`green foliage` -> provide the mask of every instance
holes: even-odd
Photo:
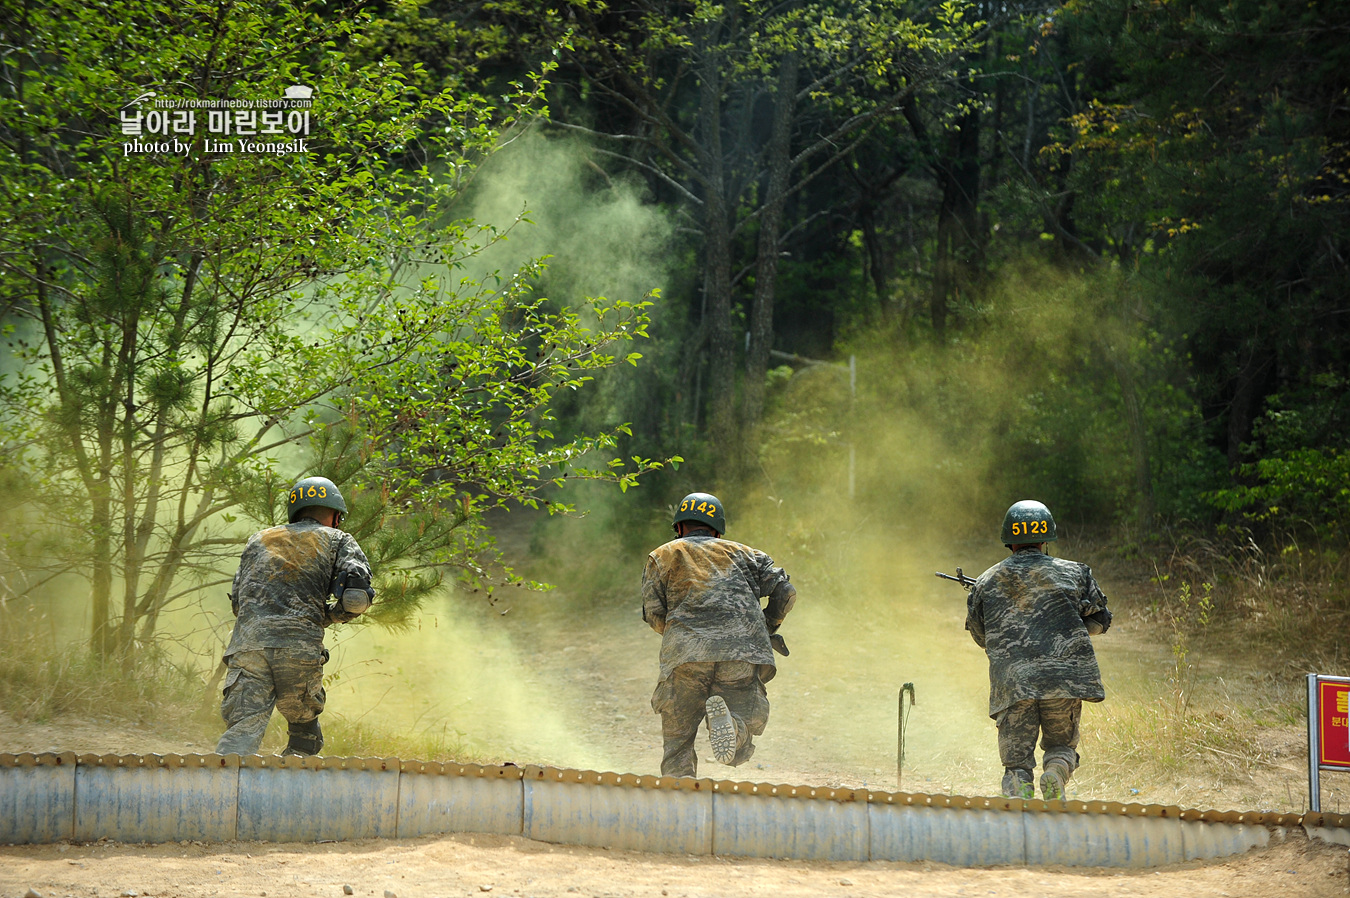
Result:
[[[792,126],[793,171],[775,294],[772,347],[817,358],[839,357],[860,331],[895,328],[898,355],[933,335],[923,318],[950,310],[957,346],[981,343],[993,292],[1031,255],[1074,266],[1112,266],[1134,294],[1109,314],[1124,332],[1079,338],[1078,359],[1050,364],[1036,389],[1014,400],[1018,414],[997,443],[1028,489],[1061,499],[1097,520],[1212,524],[1220,515],[1206,496],[1255,478],[1258,459],[1305,445],[1334,456],[1337,427],[1303,428],[1296,447],[1280,448],[1258,432],[1271,395],[1282,397],[1282,413],[1315,423],[1325,405],[1310,394],[1318,376],[1346,368],[1344,263],[1350,135],[1338,110],[1346,90],[1345,5],[1326,0],[1294,6],[1247,0],[1186,3],[1070,2],[1053,9],[1032,5],[934,5],[921,11],[895,4],[649,4],[633,8],[581,1],[562,8],[516,0],[490,5],[518,28],[536,59],[558,37],[565,73],[553,97],[557,117],[600,134],[595,159],[626,162],[649,178],[653,199],[679,209],[707,245],[709,197],[726,198],[733,294],[727,316],[737,355],[763,279],[752,263],[767,193],[765,138],[785,61],[797,54],[804,75]],[[678,423],[662,432],[650,416],[640,424],[648,439],[706,434],[696,404],[736,381],[743,398],[765,381],[750,364],[759,335],[752,333],[744,376],[728,361],[711,386],[694,375],[648,380],[637,393],[636,406],[677,411]],[[909,91],[848,136],[849,150],[832,169],[816,171],[806,154],[813,141],[898,86]],[[950,199],[942,170],[959,156],[974,167],[955,192],[974,203],[946,257],[940,220]],[[662,341],[693,340],[692,354],[708,356],[709,294],[692,289],[669,295],[692,304],[688,327],[662,332]],[[983,346],[972,354],[984,364],[1029,362]],[[700,109],[715,96],[718,148]],[[803,432],[831,435],[837,428],[823,420]],[[968,271],[950,277],[942,260]]]
[[[91,580],[93,648],[104,656],[153,640],[160,613],[187,596],[190,583],[216,583],[238,544],[237,519],[276,523],[285,487],[305,471],[327,474],[352,492],[354,532],[370,539],[384,602],[372,618],[398,624],[450,568],[479,576],[483,509],[508,502],[537,503],[540,489],[576,477],[602,479],[625,489],[661,462],[596,459],[627,427],[574,438],[551,432],[549,405],[556,392],[581,389],[600,368],[639,360],[627,344],[646,336],[648,300],[589,301],[594,327],[576,313],[551,313],[529,287],[543,261],[506,274],[485,270],[482,253],[510,233],[456,219],[452,205],[478,161],[540,104],[542,75],[509,86],[499,106],[471,94],[420,91],[427,79],[384,58],[363,62],[349,55],[368,19],[323,17],[309,7],[258,2],[235,5],[214,29],[215,7],[131,1],[98,7],[59,2],[5,16],[16,39],[0,94],[0,192],[9,204],[0,242],[0,286],[14,334],[0,388],[7,466],[34,486],[32,514],[53,527],[15,531],[11,553],[31,570],[75,571]],[[163,155],[126,151],[118,133],[121,105],[149,91],[184,100],[252,100],[278,97],[295,82],[314,87],[312,148],[286,156],[209,152],[198,135],[186,152]]]
[[[1350,232],[1350,134],[1343,117],[1327,113],[1350,86],[1344,30],[1350,22],[1344,3],[1271,4],[1250,0],[1139,4],[1113,1],[1067,4],[1061,20],[1087,65],[1095,98],[1067,121],[1073,136],[1059,150],[1071,153],[1080,224],[1157,286],[1151,311],[1160,330],[1184,336],[1195,399],[1220,426],[1211,436],[1232,466],[1253,462],[1255,422],[1270,395],[1285,396],[1286,412],[1300,414],[1298,403],[1325,370],[1343,370],[1350,350],[1339,322],[1349,281],[1345,261],[1345,235]],[[1315,445],[1334,449],[1337,441],[1307,433]],[[1243,504],[1242,493],[1220,501]]]
[[[543,34],[554,33],[573,89],[552,93],[555,123],[596,137],[596,156],[647,179],[657,199],[668,204],[700,239],[704,296],[682,296],[696,310],[682,352],[707,361],[681,367],[674,405],[707,404],[707,436],[731,480],[750,459],[742,449],[751,438],[763,408],[763,377],[773,346],[774,288],[783,234],[800,230],[783,217],[792,197],[850,153],[885,121],[897,119],[903,100],[948,74],[956,56],[979,42],[982,27],[955,2],[936,12],[886,0],[841,6],[827,3],[654,3],[628,7],[578,0],[561,6],[529,0],[492,3],[489,8],[515,22],[544,23]],[[749,330],[744,379],[736,363],[743,331]],[[680,408],[680,428],[696,424],[701,409]]]
[[[1344,375],[1328,372],[1315,377],[1294,395],[1276,394],[1268,397],[1264,414],[1253,425],[1253,443],[1246,448],[1255,461],[1242,464],[1237,472],[1241,482],[1208,492],[1205,499],[1224,512],[1237,513],[1261,528],[1311,534],[1334,544],[1342,544],[1350,534],[1350,447],[1347,443],[1346,419],[1350,411]]]
[[[1350,531],[1350,451],[1300,448],[1263,458],[1242,467],[1242,473],[1259,481],[1254,485],[1239,485],[1213,492],[1208,496],[1215,506],[1230,512],[1241,512],[1250,520],[1274,524],[1283,523],[1295,529],[1310,528],[1321,537],[1341,542]]]
[[[123,719],[140,722],[183,720],[194,712],[201,698],[200,681],[195,673],[174,664],[165,652],[151,646],[134,658],[129,677],[122,671],[112,671],[79,646],[56,646],[52,640],[39,635],[46,622],[39,606],[12,599],[0,606],[0,708],[17,724],[44,724],[65,716],[93,721],[114,713]]]
[[[1194,663],[1190,660],[1192,629],[1202,632],[1209,625],[1214,608],[1212,595],[1213,585],[1207,582],[1201,583],[1201,591],[1198,597],[1193,594],[1192,584],[1188,581],[1182,583],[1175,597],[1175,602],[1167,611],[1173,634],[1171,649],[1174,661],[1174,668],[1171,683],[1173,694],[1173,715],[1184,716],[1187,712],[1191,701],[1194,678]]]

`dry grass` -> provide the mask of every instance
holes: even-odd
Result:
[[[1310,669],[1328,666],[1345,666],[1350,659],[1344,634],[1350,621],[1350,551],[1343,547],[1307,546],[1288,536],[1269,548],[1262,548],[1247,531],[1233,531],[1213,539],[1191,536],[1178,540],[1159,553],[1158,575],[1164,582],[1212,583],[1215,616],[1212,636],[1220,646],[1233,642],[1267,658],[1272,669],[1290,663]],[[1159,610],[1165,615],[1168,610],[1164,601]]]
[[[191,718],[196,714],[201,700],[202,681],[195,673],[176,666],[155,646],[144,647],[126,662],[101,662],[82,645],[58,647],[0,619],[0,706],[16,723],[46,723],[64,716],[92,718],[105,717],[114,709],[119,717],[136,722]]]
[[[359,721],[352,721],[329,710],[320,717],[325,743],[321,754],[331,757],[376,757],[486,764],[494,761],[465,748],[464,735],[444,725],[440,728],[409,732],[390,732],[378,729]],[[280,753],[288,742],[286,721],[274,713],[260,749],[262,753]]]
[[[1128,784],[1145,800],[1196,802],[1201,783],[1212,784],[1205,798],[1216,805],[1272,807],[1299,812],[1306,804],[1306,673],[1350,674],[1345,633],[1350,622],[1347,582],[1350,553],[1304,547],[1289,539],[1275,550],[1263,549],[1245,532],[1210,538],[1189,536],[1152,548],[1153,563],[1136,555],[1106,565],[1113,580],[1131,582],[1132,592],[1146,599],[1130,613],[1128,625],[1144,641],[1171,647],[1171,660],[1161,681],[1101,705],[1093,729],[1085,733],[1083,749],[1098,769],[1093,776],[1105,783]]]
[[[1074,557],[1091,557],[1099,574],[1138,600],[1117,609],[1117,625],[1158,660],[1150,680],[1124,688],[1113,682],[1111,699],[1088,710],[1081,749],[1088,763],[1080,773],[1085,789],[1113,800],[1301,810],[1306,798],[1305,673],[1350,674],[1350,641],[1343,639],[1350,621],[1349,554],[1287,544],[1277,551],[1264,550],[1240,534],[1223,539],[1190,537],[1127,552],[1109,542],[1074,545]],[[18,723],[40,723],[63,717],[117,717],[135,721],[192,719],[204,745],[219,736],[218,694],[204,688],[200,674],[178,670],[153,651],[137,658],[129,674],[99,665],[79,648],[56,651],[0,619],[0,708]],[[463,735],[450,729],[384,732],[330,710],[323,718],[327,755],[492,761],[465,751]],[[264,751],[279,751],[286,743],[284,722],[277,717],[264,743]]]

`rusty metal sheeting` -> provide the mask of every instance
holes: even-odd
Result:
[[[539,841],[653,852],[707,855],[714,852],[713,795],[708,791],[625,788],[618,783],[569,782],[567,777],[543,776],[523,780],[523,835]]]
[[[564,843],[661,852],[832,860],[938,861],[958,865],[1043,864],[1143,867],[1229,855],[1267,844],[1297,825],[1318,838],[1350,845],[1350,816],[1183,809],[1173,806],[952,796],[610,773],[515,765],[491,766],[378,758],[291,758],[227,755],[77,755],[68,753],[0,754],[0,842],[45,842],[107,838],[128,841],[251,839],[277,841],[410,837],[443,832],[493,832]]]
[[[287,841],[347,840],[365,838],[395,838],[398,834],[397,816],[400,774],[397,764],[391,769],[341,769],[273,763],[267,766],[244,763],[239,770],[237,838],[245,840]]]
[[[0,755],[0,843],[56,842],[73,838],[75,811],[75,784],[76,766],[74,753],[40,755]]]
[[[447,775],[415,775],[432,771],[410,770],[406,764],[399,783],[398,837],[407,838],[434,833],[455,832],[480,832],[513,835],[522,835],[524,815],[520,776],[506,776],[501,768],[460,768],[466,772]]]
[[[868,807],[867,803],[831,801],[785,801],[766,795],[738,794],[730,790],[718,790],[713,799],[714,828],[713,853],[720,855],[838,861],[870,859]]]
[[[235,837],[239,792],[239,768],[171,765],[79,765],[75,770],[75,815],[73,837],[75,841],[93,841],[105,837],[120,841],[157,842],[186,839],[221,842]]]

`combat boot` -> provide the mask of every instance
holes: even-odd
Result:
[[[737,731],[735,722],[723,697],[719,695],[713,695],[705,701],[705,711],[710,742],[715,759],[720,763],[730,765],[735,759],[737,748]]]
[[[1064,798],[1065,788],[1070,776],[1071,772],[1063,761],[1054,759],[1044,765],[1044,770],[1040,780],[1040,786],[1042,795],[1045,800],[1060,800]]]
[[[301,723],[290,722],[288,728],[288,743],[281,756],[308,756],[317,755],[323,746],[324,740],[319,722],[317,718],[310,721]]]
[[[1005,768],[1005,773],[1002,782],[1002,793],[1005,797],[1026,799],[1027,800],[1034,799],[1035,795],[1032,772],[1021,768]]]

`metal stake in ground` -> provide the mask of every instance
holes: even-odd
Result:
[[[898,695],[897,763],[897,790],[902,790],[902,775],[904,755],[904,739],[908,715],[905,710],[905,697],[907,693],[909,697],[910,710],[916,704],[914,684],[908,681],[901,688]]]

